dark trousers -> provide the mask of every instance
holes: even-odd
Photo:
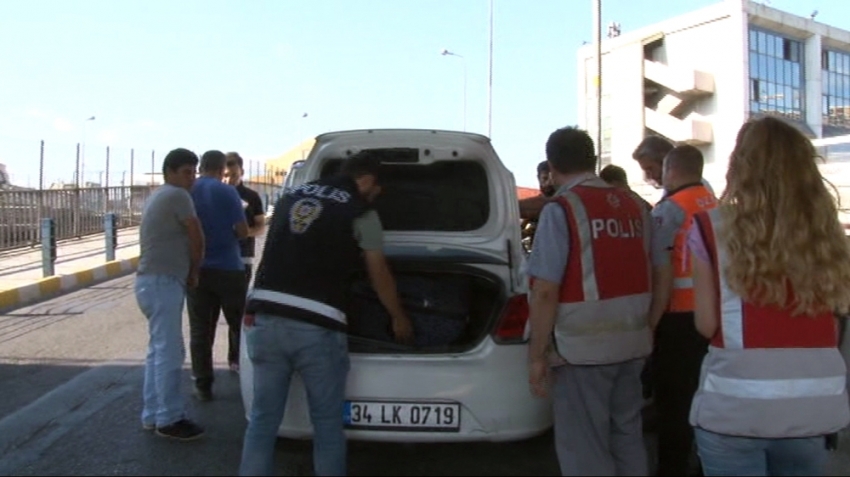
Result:
[[[698,387],[701,365],[708,348],[708,341],[696,331],[693,312],[685,313],[665,313],[661,319],[655,333],[655,348],[652,359],[651,379],[657,416],[658,440],[658,476],[684,476],[690,474],[690,462],[693,455],[694,432],[688,420],[693,397]]]
[[[189,290],[187,294],[187,305],[190,321],[190,347],[195,384],[198,388],[210,390],[214,380],[213,363],[213,347],[219,315],[223,311],[229,330],[229,343],[228,362],[239,363],[239,350],[240,328],[246,300],[247,285],[245,272],[241,270],[236,271],[209,269],[201,269],[197,288]]]
[[[251,264],[245,264],[246,286],[246,291],[248,286],[250,286],[252,277],[253,275],[253,265]]]

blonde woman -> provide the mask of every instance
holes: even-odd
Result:
[[[711,341],[691,409],[690,422],[694,427],[704,475],[823,475],[826,456],[825,436],[850,424],[850,409],[846,388],[846,366],[837,348],[837,313],[850,310],[850,247],[837,218],[837,206],[816,166],[816,153],[810,141],[795,128],[774,117],[749,121],[740,131],[727,174],[727,186],[717,209],[696,215],[688,242],[693,255],[696,328]]]

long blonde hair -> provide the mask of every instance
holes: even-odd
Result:
[[[722,271],[730,288],[746,300],[763,305],[793,306],[795,314],[812,315],[826,311],[845,313],[850,309],[850,241],[845,236],[838,218],[837,200],[830,193],[816,163],[817,153],[810,140],[794,127],[779,119],[766,117],[752,120],[742,126],[727,171],[727,186],[719,201],[722,226],[718,231],[718,242],[728,254],[728,266]],[[790,301],[789,290],[793,290],[794,301]]]

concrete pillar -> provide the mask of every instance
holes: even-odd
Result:
[[[805,119],[809,127],[813,130],[817,137],[823,137],[822,96],[822,39],[820,35],[815,34],[805,40],[804,47],[804,77],[805,83],[804,87],[805,95]]]

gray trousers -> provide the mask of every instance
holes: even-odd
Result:
[[[644,401],[642,394],[641,375],[645,360],[639,359],[613,365],[589,366],[563,365],[552,369],[553,389],[555,446],[562,476],[648,476],[648,458],[643,438],[641,412]]]

